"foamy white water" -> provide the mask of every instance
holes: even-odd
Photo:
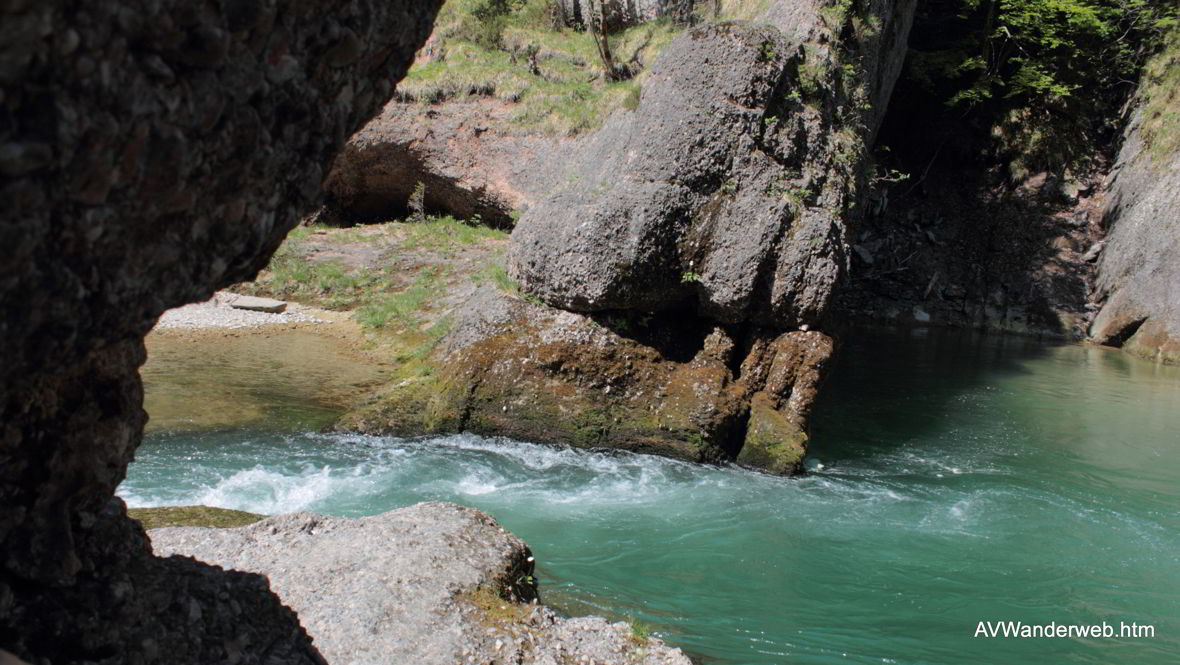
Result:
[[[828,390],[841,398],[820,406],[813,453],[824,467],[803,479],[783,479],[735,468],[715,468],[641,455],[575,450],[463,435],[415,441],[384,437],[238,430],[155,434],[142,447],[120,492],[133,506],[205,504],[265,513],[311,510],[340,515],[369,515],[424,500],[454,501],[486,510],[531,544],[539,561],[543,595],[570,611],[636,616],[708,663],[771,665],[781,663],[1073,663],[1113,665],[1169,663],[1180,647],[1180,372],[1089,349],[995,342],[945,345],[929,339],[920,346],[897,345],[888,358],[875,354],[875,345],[850,349]],[[1157,637],[1149,640],[981,640],[971,634],[982,620],[1073,623],[1133,621],[1155,625]]]

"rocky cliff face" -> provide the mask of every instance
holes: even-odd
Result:
[[[683,22],[692,21],[695,2],[691,0],[602,0],[595,2],[588,0],[556,0],[555,5],[557,22],[570,27],[585,26],[594,15],[596,22],[601,15],[605,28],[609,31],[614,31],[664,17]]]
[[[863,40],[841,45],[835,30],[854,17],[829,17],[805,3],[776,3],[766,15],[771,25],[724,23],[697,28],[670,45],[656,65],[634,113],[618,113],[573,162],[566,175],[568,185],[528,213],[516,227],[511,269],[523,288],[553,306],[574,311],[636,310],[649,312],[687,307],[700,315],[724,323],[754,322],[784,329],[820,323],[847,260],[847,219],[857,214],[865,145],[875,131],[891,85],[905,41],[908,7],[879,7],[863,20],[880,26]]]
[[[694,29],[669,46],[654,68],[634,113],[617,114],[572,162],[566,187],[525,214],[514,232],[510,269],[525,290],[551,306],[577,312],[618,312],[624,317],[660,313],[678,326],[681,319],[710,321],[726,329],[729,357],[717,363],[726,383],[746,386],[731,404],[730,427],[697,432],[708,442],[741,459],[779,471],[797,470],[806,436],[806,412],[833,344],[822,332],[833,291],[847,267],[849,229],[861,213],[866,144],[871,142],[902,57],[913,4],[877,3],[858,16],[803,2],[773,3],[760,22],[715,24]]]
[[[511,227],[516,211],[528,208],[551,191],[573,139],[510,131],[512,108],[493,98],[472,98],[436,106],[391,101],[378,116],[352,137],[334,163],[325,183],[325,207],[316,220],[334,224],[389,220],[407,214],[407,203],[419,182],[423,185],[426,211],[453,215],[461,219],[479,218],[491,225]]]
[[[143,362],[143,337],[164,309],[208,297],[215,289],[254,276],[296,220],[315,203],[324,171],[345,140],[384,103],[429,31],[438,2],[355,0],[284,3],[273,0],[232,0],[96,3],[18,0],[0,5],[0,174],[0,261],[6,268],[0,283],[0,460],[0,645],[34,662],[316,662],[318,657],[297,623],[257,576],[226,573],[182,559],[157,560],[113,493],[140,441],[144,417],[137,366]]]
[[[692,29],[667,46],[646,81],[636,110],[618,112],[572,155],[554,193],[529,210],[514,230],[509,270],[525,291],[545,304],[474,299],[451,337],[438,381],[398,387],[348,425],[368,430],[464,429],[593,445],[621,446],[703,460],[738,459],[781,473],[796,472],[802,465],[808,411],[834,344],[823,330],[833,289],[847,268],[849,228],[860,215],[866,144],[872,140],[903,54],[914,3],[879,2],[854,15],[821,3],[774,2],[758,22],[720,22]]]
[[[965,166],[953,158],[938,158],[924,178],[878,185],[868,214],[855,237],[849,273],[837,296],[838,317],[850,322],[868,320],[907,326],[946,326],[1070,340],[1083,340],[1095,307],[1089,303],[1103,231],[1101,227],[1102,191],[1092,183],[1064,183],[1046,173],[1037,174],[1015,188],[989,181],[981,166]]]
[[[1099,265],[1097,284],[1098,298],[1105,301],[1090,329],[1091,337],[1098,343],[1119,346],[1139,356],[1164,362],[1180,363],[1180,249],[1180,152],[1153,154],[1144,138],[1145,105],[1141,101],[1131,119],[1111,180],[1105,213],[1108,235]]]

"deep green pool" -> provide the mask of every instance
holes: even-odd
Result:
[[[251,430],[155,431],[144,444],[120,492],[132,505],[205,504],[269,513],[306,509],[341,515],[372,514],[426,499],[454,501],[486,510],[531,544],[538,558],[545,601],[568,612],[635,616],[704,663],[1058,663],[1147,664],[1180,662],[1180,369],[1139,362],[1116,352],[1077,346],[1047,346],[1017,339],[913,334],[855,339],[846,346],[816,418],[814,453],[823,470],[788,481],[734,468],[710,468],[645,456],[575,451],[465,435],[410,442],[400,439]],[[1065,624],[1151,624],[1154,638],[974,638],[981,620]],[[169,390],[168,370],[158,368],[150,390]],[[177,365],[174,380],[182,385],[186,368]]]

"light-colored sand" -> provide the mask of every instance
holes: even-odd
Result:
[[[285,312],[277,314],[235,309],[230,305],[238,296],[228,292],[222,291],[215,294],[213,298],[205,302],[187,305],[167,311],[160,317],[156,330],[179,329],[225,328],[241,329],[274,324],[308,323],[325,323],[328,322],[311,314],[308,309],[295,303],[289,303]]]

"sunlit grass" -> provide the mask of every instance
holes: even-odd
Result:
[[[435,103],[458,97],[474,95],[493,97],[518,106],[511,120],[516,127],[558,135],[573,135],[599,127],[612,112],[619,108],[633,109],[646,71],[664,47],[684,28],[660,19],[610,36],[614,56],[620,64],[641,63],[643,72],[630,81],[612,82],[605,78],[592,36],[584,31],[553,27],[546,0],[528,0],[511,13],[490,22],[473,19],[481,0],[448,0],[436,23],[435,35],[445,54],[443,59],[414,66],[397,88],[402,100]],[[531,71],[530,54],[535,54],[536,71]]]

